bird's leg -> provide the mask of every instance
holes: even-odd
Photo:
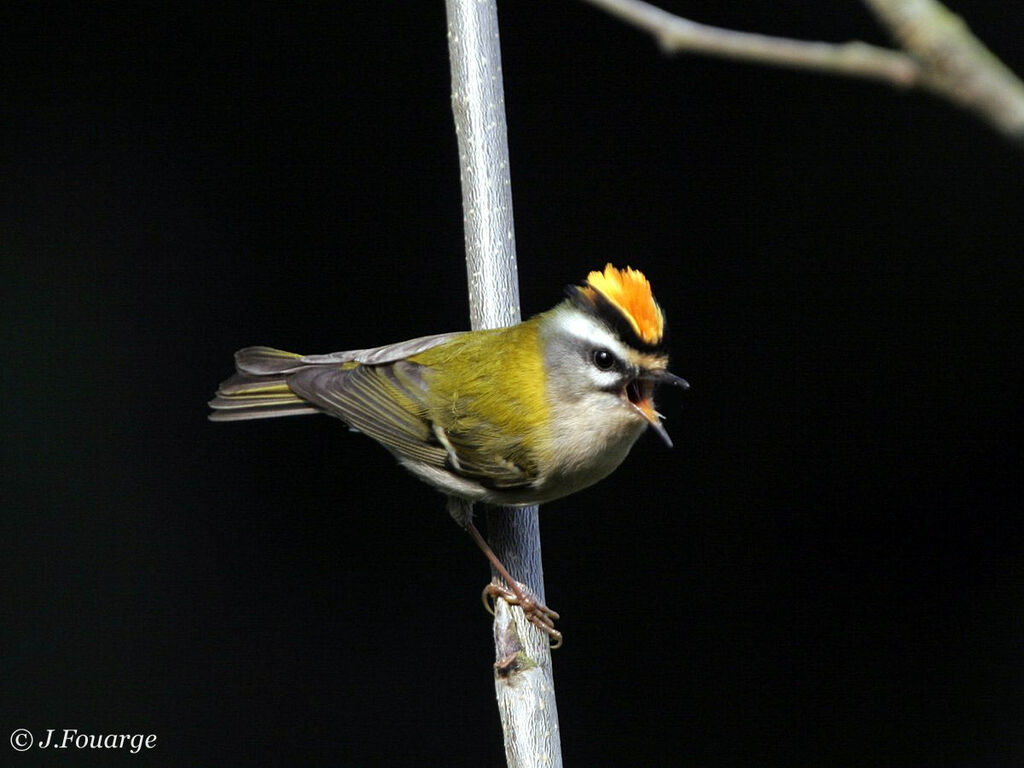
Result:
[[[559,618],[559,614],[542,603],[534,597],[527,586],[514,579],[488,544],[472,521],[472,505],[449,496],[449,511],[453,518],[466,530],[508,587],[490,581],[484,589],[482,595],[488,611],[494,614],[487,598],[501,598],[511,605],[518,605],[531,623],[551,638],[553,648],[558,648],[562,643],[562,634],[554,628],[554,621]]]
[[[554,628],[554,621],[559,618],[559,614],[536,599],[526,585],[514,580],[473,523],[469,521],[466,530],[481,549],[492,565],[509,587],[507,587],[491,582],[486,585],[482,594],[489,611],[494,612],[487,603],[487,598],[501,598],[511,605],[518,605],[524,612],[528,620],[551,638],[553,649],[562,645],[562,634]]]

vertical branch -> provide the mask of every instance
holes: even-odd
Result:
[[[453,107],[459,154],[471,320],[473,329],[500,327],[520,321],[511,194],[496,0],[446,0]],[[504,734],[506,756],[509,767],[561,766],[559,734],[548,636],[527,622],[521,609],[498,599],[494,624],[496,693]],[[528,586],[542,602],[544,595],[537,507],[487,510],[489,543],[514,577]]]

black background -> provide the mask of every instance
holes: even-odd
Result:
[[[158,748],[133,760],[139,765],[503,765],[491,676],[490,624],[477,599],[488,569],[468,538],[446,517],[441,497],[401,471],[385,451],[324,417],[229,425],[207,423],[205,404],[239,347],[259,342],[310,354],[378,344],[467,326],[456,146],[450,115],[444,9],[440,2],[314,5],[179,4],[5,11],[3,275],[2,764],[109,765],[110,754],[15,752],[5,743],[14,727],[158,734]],[[567,285],[609,261],[644,269],[671,321],[673,366],[694,388],[660,397],[675,450],[646,434],[612,479],[541,510],[548,594],[567,639],[554,658],[566,765],[780,765],[1019,766],[1024,759],[1021,465],[1022,153],[971,117],[931,97],[872,84],[694,58],[665,58],[647,38],[579,2],[503,2],[501,23],[523,313],[549,308]],[[805,38],[887,40],[857,1],[827,3],[673,3],[669,8],[709,23]],[[1024,72],[1024,16],[1002,3],[953,4],[1011,68]]]

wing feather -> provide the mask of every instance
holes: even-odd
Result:
[[[318,355],[299,355],[268,347],[248,347],[236,353],[237,374],[223,383],[211,404],[215,410],[212,419],[226,421],[320,412],[324,411],[341,419],[349,426],[372,437],[401,458],[435,467],[495,489],[510,489],[531,485],[538,476],[538,468],[520,442],[506,440],[498,429],[481,418],[475,398],[460,398],[441,406],[429,390],[430,367],[406,359],[464,334],[460,332],[427,336],[380,347]]]
[[[508,489],[530,485],[536,477],[538,470],[535,464],[519,458],[525,453],[518,444],[504,445],[501,451],[490,450],[482,446],[495,445],[495,440],[480,439],[482,433],[489,431],[484,427],[472,431],[446,432],[447,439],[459,462],[459,474],[472,478],[491,488]]]
[[[430,335],[374,348],[342,351],[328,354],[303,356],[292,362],[316,365],[337,363],[341,364],[353,362],[368,365],[379,365],[393,363],[420,353],[466,333],[466,331]]]
[[[445,449],[436,442],[429,423],[422,415],[423,405],[409,390],[395,386],[383,372],[383,368],[372,366],[359,366],[347,370],[336,367],[312,366],[295,372],[288,377],[288,385],[301,398],[340,418],[353,427],[373,438],[401,456],[436,466],[444,466],[447,456]]]

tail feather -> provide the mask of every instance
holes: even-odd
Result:
[[[300,361],[303,356],[267,347],[251,347],[237,351],[235,357],[237,372],[220,385],[215,396],[208,404],[215,411],[208,416],[211,421],[234,421],[316,413],[321,412],[291,391],[282,375],[304,367]]]
[[[258,376],[278,375],[291,372],[304,366],[302,355],[264,346],[254,346],[241,349],[235,353],[235,364],[239,373],[246,373]]]

